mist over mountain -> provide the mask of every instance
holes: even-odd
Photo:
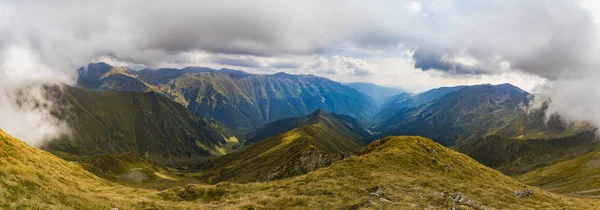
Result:
[[[442,87],[429,90],[418,94],[402,93],[392,96],[386,97],[380,109],[383,110],[389,109],[406,108],[410,108],[418,106],[424,104],[426,104],[439,98],[449,93],[459,90],[466,86],[456,86],[454,87]]]
[[[384,100],[388,97],[395,95],[401,94],[406,92],[406,91],[399,88],[380,86],[375,84],[369,83],[355,82],[353,83],[346,83],[345,85],[349,86],[363,93],[368,95],[373,98],[379,103],[383,103]]]

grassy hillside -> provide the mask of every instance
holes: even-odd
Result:
[[[194,169],[200,170],[195,177],[200,180],[212,183],[224,181],[242,182],[255,181],[266,181],[284,178],[306,173],[313,170],[331,165],[334,162],[340,160],[358,152],[365,141],[363,137],[354,132],[355,130],[348,128],[345,122],[334,116],[321,111],[317,111],[313,114],[297,119],[303,122],[290,129],[254,144],[237,152],[203,162]],[[274,125],[266,125],[270,127]]]
[[[569,160],[585,154],[599,147],[600,145],[593,132],[584,132],[573,136],[550,139],[518,139],[508,138],[496,135],[489,136],[481,139],[475,139],[461,142],[454,147],[458,151],[468,155],[482,164],[496,169],[508,175],[517,175],[550,165],[562,160]]]
[[[573,159],[560,162],[519,176],[517,179],[529,184],[539,186],[545,189],[553,192],[582,197],[600,198],[600,177],[597,176],[600,174],[600,148],[598,148],[591,152]]]
[[[0,129],[0,209],[54,209],[58,210],[69,209],[109,209],[112,205],[124,209],[143,209],[160,208],[197,209],[199,205],[161,201],[161,197],[157,196],[156,192],[125,187],[102,179],[90,173],[77,164],[65,161],[47,152],[33,148],[22,142],[9,136]]]
[[[421,137],[390,137],[370,144],[357,156],[340,161],[331,166],[300,176],[273,182],[242,184],[221,183],[216,185],[191,185],[166,190],[161,192],[123,187],[96,177],[79,166],[60,159],[46,152],[32,148],[0,131],[0,209],[107,209],[113,206],[123,209],[302,209],[310,208],[333,209],[381,208],[386,209],[429,208],[480,208],[486,207],[512,209],[591,209],[600,204],[598,200],[579,199],[557,195],[535,188],[529,197],[518,198],[511,190],[524,190],[525,185],[477,163],[468,157]],[[462,202],[455,203],[452,197],[459,192],[465,197]]]
[[[554,194],[535,188],[528,187],[498,172],[479,164],[467,156],[453,151],[422,137],[390,137],[372,143],[362,150],[359,156],[354,156],[338,162],[327,168],[320,169],[305,175],[273,182],[246,184],[219,184],[216,188],[192,185],[165,191],[161,195],[169,200],[190,200],[202,202],[215,196],[219,197],[219,201],[213,202],[215,208],[229,208],[238,207],[260,209],[356,209],[362,208],[383,209],[408,209],[419,208],[442,209],[454,208],[461,209],[483,209],[487,208],[508,209],[586,209],[593,208],[600,203],[596,200],[578,199]],[[520,198],[513,194],[513,190],[524,191],[526,187],[534,191],[529,197]],[[460,192],[465,198],[462,202],[454,202],[453,197]]]
[[[217,70],[195,67],[190,67],[182,69],[167,69],[132,71],[105,70],[106,64],[90,64],[85,70],[80,70],[79,85],[93,90],[122,90],[126,87],[134,87],[128,91],[145,91],[145,88],[138,88],[134,85],[127,85],[130,81],[116,82],[110,82],[106,81],[121,81],[112,77],[125,77],[139,81],[150,89],[161,93],[197,113],[214,119],[241,133],[247,133],[256,129],[267,123],[281,119],[306,115],[318,109],[366,119],[377,111],[377,106],[372,98],[352,88],[325,78],[308,75],[292,75],[281,73],[270,75],[254,75],[239,71],[225,69]]]
[[[180,105],[163,96],[153,92],[144,93],[132,92],[94,92],[76,88],[65,87],[53,92],[62,109],[57,109],[55,115],[69,123],[72,130],[71,135],[48,142],[43,148],[63,158],[74,160],[84,159],[90,156],[101,154],[114,154],[131,153],[151,161],[163,164],[178,164],[196,160],[205,157],[222,155],[230,152],[242,144],[243,140],[239,139],[229,132],[227,128],[214,121],[196,115]]]

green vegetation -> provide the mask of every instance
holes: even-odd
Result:
[[[205,182],[215,183],[224,181],[241,182],[274,180],[306,173],[313,170],[331,165],[332,163],[357,153],[366,140],[356,133],[364,132],[360,127],[354,129],[349,122],[339,116],[325,113],[321,111],[317,111],[312,114],[301,118],[287,119],[272,123],[259,130],[257,136],[262,136],[263,132],[272,132],[269,128],[280,126],[287,129],[281,133],[278,130],[274,136],[258,142],[236,152],[210,160],[204,161],[195,167],[199,172],[194,173],[194,177]]]
[[[597,176],[600,174],[600,148],[591,152],[573,159],[564,161],[536,170],[517,177],[517,179],[529,184],[539,186],[550,191],[574,196],[583,197],[599,198],[600,194],[600,177]]]
[[[161,192],[125,187],[101,179],[86,171],[78,165],[64,161],[46,152],[32,148],[25,144],[0,132],[0,209],[108,209],[111,205],[123,209],[304,209],[308,208],[333,209],[381,208],[386,209],[429,208],[480,208],[486,207],[512,209],[589,209],[599,205],[599,201],[561,196],[535,188],[529,197],[520,198],[512,194],[512,190],[524,190],[524,185],[478,163],[466,156],[448,149],[428,139],[420,137],[389,137],[372,143],[362,150],[359,155],[336,162],[332,166],[291,178],[270,182],[242,184],[221,183],[216,185],[191,185],[165,190]],[[467,198],[463,203],[454,203],[452,196],[459,192]]]
[[[520,114],[495,134],[511,138],[524,139],[551,139],[568,137],[576,135],[583,132],[597,130],[592,126],[583,122],[577,122],[567,123],[557,115],[546,116],[546,111],[548,107],[548,103],[544,103],[542,107],[536,109],[528,110],[525,112]],[[545,118],[549,117],[549,119]]]
[[[321,110],[317,110],[309,115],[301,117],[292,118],[288,118],[269,123],[262,127],[246,135],[247,143],[253,143],[291,130],[299,127],[302,125],[310,125],[319,122],[323,122],[330,128],[347,134],[351,134],[351,136],[346,136],[347,139],[352,139],[363,146],[371,137],[370,133],[362,128],[363,126],[355,119],[349,116],[334,114],[336,113],[326,113]]]
[[[131,153],[127,153],[125,154],[108,154],[96,155],[89,158],[82,162],[82,167],[100,177],[117,182],[131,185],[132,184],[139,184],[133,186],[138,186],[145,183],[152,182],[175,182],[179,180],[166,174],[170,172],[164,168],[155,166],[147,161]]]
[[[98,154],[115,154],[132,153],[154,163],[173,165],[187,164],[210,156],[217,156],[232,152],[243,144],[243,140],[237,138],[225,127],[214,121],[196,115],[184,107],[157,93],[119,92],[112,91],[102,92],[94,92],[65,86],[57,89],[52,92],[61,108],[56,110],[54,115],[67,122],[72,130],[71,135],[48,142],[42,148],[66,159],[73,160],[82,160]]]
[[[526,186],[498,172],[479,164],[467,156],[460,154],[422,137],[389,137],[372,143],[362,150],[360,154],[335,163],[330,167],[317,170],[308,174],[273,182],[245,184],[234,184],[224,183],[208,186],[199,186],[191,185],[161,192],[161,196],[168,200],[182,201],[209,202],[213,203],[215,208],[276,209],[355,209],[362,208],[403,209],[422,208],[445,209],[452,207],[463,209],[488,207],[502,209],[584,209],[593,208],[600,203],[595,200],[579,199],[556,195],[534,187],[532,196],[520,198],[513,194],[513,190],[524,190]],[[456,204],[451,197],[459,192],[470,201]]]
[[[559,161],[572,159],[585,154],[595,149],[600,147],[600,143],[595,138],[595,133],[587,131],[573,136],[553,139],[526,139],[528,140],[507,138],[496,135],[489,136],[481,139],[463,141],[457,144],[454,149],[471,157],[484,165],[498,170],[508,175],[518,175],[543,167],[554,164]]]
[[[406,108],[383,111],[376,116],[374,122],[381,122],[373,128],[378,137],[393,135],[418,135],[428,137],[444,145],[453,145],[460,140],[478,139],[496,133],[523,112],[529,101],[529,94],[516,87],[508,84],[500,85],[479,85],[464,87],[459,90],[450,93],[430,103],[413,108]]]

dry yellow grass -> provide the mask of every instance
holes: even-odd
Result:
[[[534,193],[530,197],[520,198],[512,194],[512,190],[523,190],[525,186],[511,178],[479,164],[467,156],[460,154],[422,137],[389,137],[371,144],[364,148],[360,156],[352,157],[325,168],[300,176],[273,182],[241,184],[222,183],[215,185],[189,185],[160,192],[126,187],[103,180],[87,172],[78,165],[61,160],[46,152],[32,148],[0,131],[0,209],[107,209],[113,204],[122,209],[344,209],[373,208],[394,209],[423,208],[446,209],[450,207],[466,209],[470,205],[475,208],[489,207],[503,209],[595,209],[600,201],[567,197],[532,188]],[[451,196],[459,191],[471,202],[459,204],[453,202]],[[378,187],[384,191],[375,196],[370,196]],[[449,191],[447,196],[441,195],[443,191]]]

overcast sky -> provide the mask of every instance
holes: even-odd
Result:
[[[596,66],[597,32],[594,1],[500,0],[346,1],[168,1],[83,1],[61,0],[55,1],[1,0],[0,6],[0,48],[4,55],[2,66],[9,66],[27,59],[37,61],[33,68],[40,74],[58,74],[62,77],[72,76],[73,70],[90,62],[106,61],[116,65],[144,65],[152,67],[169,67],[198,66],[235,68],[257,73],[287,72],[319,75],[341,81],[365,81],[419,91],[438,86],[481,83],[496,83],[509,82],[530,91],[547,80],[584,75]],[[48,70],[39,70],[41,65]]]
[[[34,102],[41,100],[39,92],[29,91],[33,105],[28,108],[15,102],[11,97],[20,90],[41,84],[58,82],[73,84],[77,69],[91,62],[105,61],[114,65],[147,66],[151,68],[197,66],[239,69],[254,73],[273,73],[281,71],[298,74],[315,74],[343,82],[360,81],[400,87],[416,93],[433,87],[485,83],[510,83],[537,94],[536,99],[552,99],[551,113],[559,113],[572,120],[588,120],[600,125],[600,76],[598,72],[600,4],[593,0],[474,0],[366,1],[362,0],[296,1],[259,0],[219,1],[89,0],[58,0],[52,1],[0,0],[0,112],[5,120],[0,120],[0,128],[9,127],[19,133],[42,136],[55,134],[63,126],[52,121],[48,110],[39,110]],[[48,126],[40,126],[39,122],[53,122]],[[25,119],[21,124],[10,119]]]

